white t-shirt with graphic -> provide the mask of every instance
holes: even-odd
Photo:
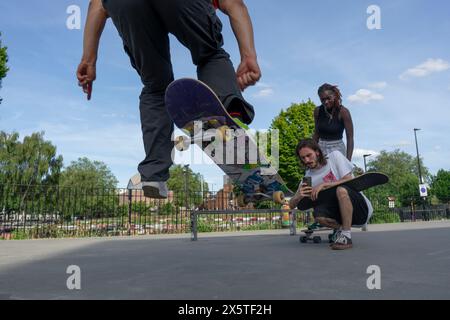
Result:
[[[333,151],[327,155],[327,164],[321,168],[317,169],[310,169],[306,170],[305,176],[311,177],[312,183],[312,187],[315,187],[323,183],[328,183],[335,182],[341,179],[348,174],[352,174],[353,168],[352,164],[341,152],[337,151]],[[368,210],[368,222],[373,213],[373,208],[370,202],[364,194],[360,192],[363,196],[367,204]]]

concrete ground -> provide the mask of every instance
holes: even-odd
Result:
[[[368,232],[355,231],[353,235],[354,249],[338,252],[330,250],[327,243],[317,244],[300,244],[298,236],[289,236],[289,230],[242,233],[199,234],[198,242],[192,242],[189,235],[176,235],[128,238],[111,238],[19,241],[0,241],[0,299],[221,299],[418,299],[450,299],[450,221],[380,225],[371,225]],[[67,273],[68,267],[74,265],[80,268],[80,290],[68,290],[67,281],[73,275]],[[368,290],[367,282],[374,283],[372,274],[367,273],[368,266],[379,266],[381,289]]]

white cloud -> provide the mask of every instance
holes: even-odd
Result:
[[[66,124],[51,122],[41,122],[38,127],[46,130],[45,139],[57,145],[58,149],[66,158],[67,154],[83,156],[86,155],[99,159],[108,159],[108,165],[122,163],[123,158],[128,158],[132,161],[141,156],[143,149],[140,128],[138,124],[115,124],[110,126],[100,127],[95,127],[90,125],[86,125],[76,128],[70,125]]]
[[[383,89],[387,87],[387,82],[376,82],[371,84],[370,83],[369,88],[374,89]]]
[[[258,92],[253,95],[253,97],[258,98],[263,98],[273,96],[274,92],[274,91],[273,87],[267,84],[263,83],[259,83],[255,86],[258,90]]]
[[[370,91],[371,90],[365,89],[359,89],[355,94],[348,97],[348,100],[351,102],[358,103],[367,104],[372,101],[376,101],[383,100],[384,96],[378,93]]]
[[[260,90],[256,95],[255,93],[255,97],[265,97],[272,96],[274,92],[275,91],[271,88],[267,88]]]
[[[376,151],[367,149],[360,149],[356,148],[355,150],[354,148],[353,157],[355,159],[360,159],[362,160],[364,155],[366,155],[370,154],[372,156],[370,157],[375,157],[380,154]],[[367,160],[369,159],[367,158],[366,158]]]
[[[88,120],[82,118],[70,116],[68,116],[68,119],[73,121],[82,122],[88,122]]]
[[[409,69],[400,75],[399,78],[402,80],[406,80],[411,78],[424,77],[434,73],[441,72],[446,70],[450,68],[450,63],[441,59],[428,59],[428,60],[419,65]]]
[[[24,114],[24,112],[14,112],[13,114],[8,117],[8,116],[5,118],[4,119],[2,115],[0,115],[0,121],[4,121],[7,122],[12,123],[17,120],[21,119]]]
[[[412,145],[412,142],[406,140],[402,140],[395,143],[387,144],[385,144],[385,145],[392,148],[400,148],[407,147]]]

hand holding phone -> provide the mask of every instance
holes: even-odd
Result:
[[[302,183],[302,184],[306,184],[306,186],[311,187],[312,187],[312,180],[310,176],[307,176],[303,178]]]
[[[304,177],[299,187],[298,191],[301,197],[308,197],[311,195],[312,189],[312,184],[311,177]]]

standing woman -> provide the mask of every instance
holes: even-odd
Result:
[[[322,105],[318,107],[314,110],[315,130],[313,138],[319,145],[324,154],[328,154],[333,151],[338,150],[351,162],[354,147],[353,128],[353,124],[350,112],[346,107],[342,106],[342,96],[337,86],[335,86],[328,84],[323,84],[318,90],[318,94],[320,98]],[[346,147],[343,141],[343,133],[345,129],[347,145]]]

